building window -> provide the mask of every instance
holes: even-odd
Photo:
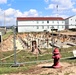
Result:
[[[44,29],[44,26],[42,26],[42,29]]]
[[[54,21],[51,22],[54,23]]]
[[[41,22],[44,23],[44,21]]]
[[[49,29],[49,26],[46,27]]]
[[[63,20],[62,23],[64,23]]]
[[[54,26],[49,27],[52,29],[54,29]]]
[[[39,29],[39,26],[37,26],[37,29]]]
[[[49,21],[46,22],[49,23]]]
[[[57,24],[59,24],[59,21],[57,21]]]
[[[37,21],[37,23],[38,25],[39,21]]]
[[[56,27],[59,28],[59,25]]]
[[[61,27],[64,28],[64,26]]]

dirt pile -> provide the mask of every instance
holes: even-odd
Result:
[[[2,51],[8,51],[13,50],[13,36],[9,36],[7,39],[3,40],[2,45],[1,44]]]

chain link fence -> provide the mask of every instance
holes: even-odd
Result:
[[[76,47],[76,33],[75,29],[74,31],[65,30],[61,31],[58,31],[51,26],[50,31],[45,30],[43,31],[37,32],[39,31],[35,32],[18,32],[18,27],[16,26],[12,26],[8,28],[6,28],[6,34],[2,35],[1,33],[0,38],[1,36],[0,40],[1,38],[0,47],[0,64],[10,64],[14,66],[18,66],[18,65],[23,63],[24,64],[29,63],[27,64],[32,63],[41,62],[52,61],[52,52],[55,47],[58,47],[60,50],[60,54],[61,52],[62,58],[60,59],[64,59],[73,57],[73,53],[72,53],[74,49],[75,51]],[[37,48],[38,50],[38,51],[34,49]],[[23,26],[19,26],[22,28],[23,28]],[[25,25],[24,29],[26,27]],[[67,55],[65,54],[68,53]],[[62,26],[61,24],[60,26]]]

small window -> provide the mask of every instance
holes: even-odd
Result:
[[[64,28],[64,26],[61,27]]]
[[[46,22],[49,23],[49,21]]]
[[[39,26],[37,26],[37,29],[39,29]]]
[[[41,22],[44,23],[44,21]]]
[[[56,22],[59,24],[59,21]]]
[[[63,20],[62,23],[64,23]]]
[[[54,26],[51,26],[53,27],[49,27],[52,29],[54,29]]]
[[[42,26],[42,29],[44,29],[44,26]]]
[[[71,20],[72,20],[72,19],[71,18]]]
[[[38,25],[39,21],[37,21],[37,23]]]
[[[56,27],[59,28],[59,26]]]
[[[54,21],[51,22],[54,23]]]
[[[46,27],[49,29],[49,26]]]

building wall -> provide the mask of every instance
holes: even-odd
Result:
[[[17,21],[18,28],[18,32],[35,32],[36,31],[37,32],[47,30],[47,31],[51,31],[52,26],[55,28],[53,29],[64,30],[65,28],[65,21],[61,20],[58,21],[58,20],[53,21],[55,20],[51,21]]]
[[[69,29],[69,19],[65,19],[65,29]]]
[[[65,21],[65,26],[69,26],[67,28],[69,29],[76,28],[76,16],[74,16],[67,18]]]
[[[69,26],[70,24],[69,29],[74,28],[76,28],[76,16],[72,16],[74,17],[69,18]]]

